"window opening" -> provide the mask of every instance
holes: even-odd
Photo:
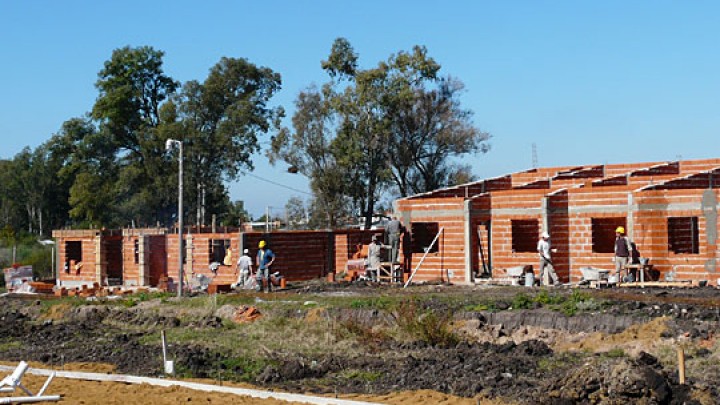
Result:
[[[412,238],[412,253],[425,253],[429,247],[428,253],[437,253],[439,250],[439,241],[436,241],[434,245],[430,248],[430,244],[439,232],[439,224],[436,222],[412,222],[411,226]]]
[[[626,227],[626,218],[614,218],[591,218],[592,236],[592,249],[593,253],[614,253],[616,234],[617,227]]]
[[[699,248],[698,217],[670,217],[668,220],[668,247],[670,251],[676,254],[699,254]]]
[[[512,250],[517,253],[528,252],[536,252],[539,233],[539,221],[536,219],[532,219],[528,220],[511,220],[512,234]]]
[[[223,263],[228,249],[230,248],[230,239],[211,239],[209,242],[209,263],[215,263],[213,262]]]

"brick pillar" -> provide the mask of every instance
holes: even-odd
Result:
[[[549,220],[550,216],[549,211],[549,201],[547,196],[543,196],[541,200],[541,215],[542,231],[550,233],[550,225]]]
[[[634,225],[633,220],[634,215],[633,210],[633,193],[628,193],[627,213],[626,224],[626,234],[631,240],[635,240],[633,232]]]
[[[139,285],[146,286],[150,284],[149,257],[150,250],[149,245],[149,238],[143,234],[138,237],[138,269],[139,273],[138,278]]]
[[[702,199],[702,210],[705,221],[706,244],[707,258],[704,266],[706,271],[710,274],[716,275],[717,270],[717,252],[718,254],[717,243],[718,222],[717,213],[717,200],[714,189],[708,189],[704,191]]]
[[[193,235],[185,235],[186,247],[186,258],[184,266],[184,272],[185,278],[189,280],[190,276],[193,272],[194,268],[193,267],[194,261],[193,254],[194,248],[193,239]]]
[[[95,234],[93,241],[95,249],[95,282],[97,282],[101,285],[107,284],[103,282],[106,277],[105,271],[106,265],[106,256],[102,241],[102,233],[99,232]]]
[[[473,250],[472,245],[473,237],[472,232],[473,234],[472,218],[471,213],[472,201],[467,198],[464,202],[463,212],[464,216],[464,243],[465,269],[464,280],[465,284],[471,284],[474,282],[473,267]]]

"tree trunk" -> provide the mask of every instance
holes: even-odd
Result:
[[[375,199],[374,200],[375,183],[375,179],[371,175],[368,184],[368,190],[366,204],[365,220],[364,229],[367,230],[371,229],[374,209],[374,205]]]

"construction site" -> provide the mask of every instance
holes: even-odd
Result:
[[[142,384],[112,398],[123,403],[146,403],[148,396],[169,402],[366,404],[370,403],[513,404],[579,403],[716,404],[720,379],[720,305],[717,230],[719,159],[537,168],[396,200],[392,215],[401,222],[397,260],[390,259],[391,245],[386,230],[245,231],[226,227],[186,227],[181,249],[177,229],[156,228],[98,229],[63,229],[52,232],[57,246],[55,280],[8,282],[10,293],[3,297],[0,358],[13,373],[0,388],[13,392],[26,371],[28,401],[48,400],[75,403],[111,403],[105,392],[120,389],[118,384]],[[237,285],[238,258],[245,250],[254,263],[262,241],[275,253],[273,294],[259,294],[255,284]],[[642,256],[638,280],[613,280],[617,228],[622,228]],[[545,231],[551,243],[558,286],[546,286],[539,272],[538,241]],[[181,262],[185,288],[177,294]]]
[[[623,227],[645,261],[641,273],[645,282],[695,283],[718,284],[717,212],[720,159],[538,168],[404,198],[395,202],[395,214],[404,226],[397,264],[385,264],[393,282],[447,282],[456,286],[508,281],[508,269],[535,265],[535,276],[539,278],[537,244],[541,232],[549,232],[554,249],[553,265],[562,283],[573,284],[584,280],[583,269],[613,270],[615,228]],[[364,274],[364,261],[373,233],[382,235],[382,231],[343,230],[246,232],[235,229],[213,227],[184,229],[183,267],[186,277],[202,275],[212,280],[214,285],[229,286],[237,277],[235,262],[245,248],[255,258],[259,240],[267,241],[277,257],[272,269],[290,282],[318,279],[355,280]],[[58,245],[57,286],[71,290],[83,286],[151,287],[165,290],[176,281],[179,268],[178,230],[161,228],[139,229],[130,228],[118,230],[57,230],[52,233]]]

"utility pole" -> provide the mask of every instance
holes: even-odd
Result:
[[[184,255],[183,242],[183,143],[180,141],[172,139],[167,139],[166,144],[166,150],[170,150],[174,144],[179,146],[179,166],[178,183],[179,187],[178,196],[178,268],[177,296],[182,298],[183,282],[183,259]]]

